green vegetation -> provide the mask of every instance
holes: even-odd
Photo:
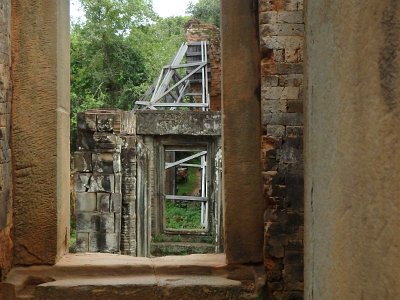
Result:
[[[200,202],[188,201],[178,201],[166,200],[166,205],[165,209],[166,213],[166,227],[169,229],[201,229],[201,206]]]
[[[93,108],[118,108],[127,110],[132,108],[136,100],[140,98],[157,77],[163,65],[167,64],[175,54],[180,45],[184,40],[184,25],[189,17],[159,18],[152,9],[152,0],[79,0],[85,12],[85,20],[72,24],[71,29],[71,151],[75,151],[76,133],[76,117],[77,113]]]
[[[191,3],[190,2],[186,11],[188,13],[195,18],[206,23],[210,23],[215,25],[220,28],[220,0],[200,0],[195,4]]]

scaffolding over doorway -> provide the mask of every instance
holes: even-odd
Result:
[[[209,77],[208,70],[208,64],[207,41],[190,43],[183,43],[179,49],[171,64],[164,66],[155,84],[151,86],[141,99],[134,104],[137,109],[150,109],[154,110],[161,109],[168,109],[173,110],[185,108],[190,109],[197,108],[207,112],[210,106],[210,98],[208,88]],[[199,82],[201,87],[199,91],[193,91],[190,85],[194,82]],[[186,62],[183,61],[186,56]]]

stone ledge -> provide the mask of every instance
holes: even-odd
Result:
[[[261,297],[264,290],[265,280],[264,268],[261,264],[256,266],[242,265],[226,265],[224,254],[176,256],[153,258],[139,258],[127,256],[98,253],[87,253],[83,254],[69,254],[65,256],[54,266],[16,267],[9,274],[6,280],[0,284],[0,298],[5,300],[18,299],[177,299],[243,299],[255,299]]]

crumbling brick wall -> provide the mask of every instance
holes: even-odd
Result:
[[[186,25],[186,38],[187,42],[193,42],[208,41],[209,43],[208,51],[209,59],[209,67],[211,71],[211,80],[209,83],[210,105],[210,109],[213,111],[221,111],[221,46],[220,31],[215,25],[203,23],[197,20],[190,20]]]
[[[10,138],[10,123],[11,101],[11,84],[10,77],[11,59],[10,36],[11,31],[10,27],[11,7],[11,1],[7,0],[0,0],[0,281],[11,267],[12,257],[12,231],[13,221],[12,217],[11,172],[11,154],[9,136]]]
[[[273,299],[301,299],[303,288],[303,217],[304,213],[303,204],[303,101],[303,47],[304,33],[303,10],[303,0],[260,0],[259,5],[260,37],[262,56],[261,66],[262,78],[262,152],[264,195],[267,206],[265,217],[265,264],[267,272],[268,287]]]

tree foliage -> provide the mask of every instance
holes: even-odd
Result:
[[[200,0],[195,4],[192,3],[194,2],[190,2],[187,8],[186,12],[188,13],[195,18],[206,23],[208,23],[213,24],[220,28],[220,0]]]
[[[152,0],[79,0],[85,12],[85,20],[72,24],[71,33],[71,149],[74,149],[76,132],[76,113],[92,108],[111,108],[130,109],[150,85],[164,64],[168,63],[184,38],[183,25],[186,19],[182,17],[177,17],[161,19],[152,11]]]

